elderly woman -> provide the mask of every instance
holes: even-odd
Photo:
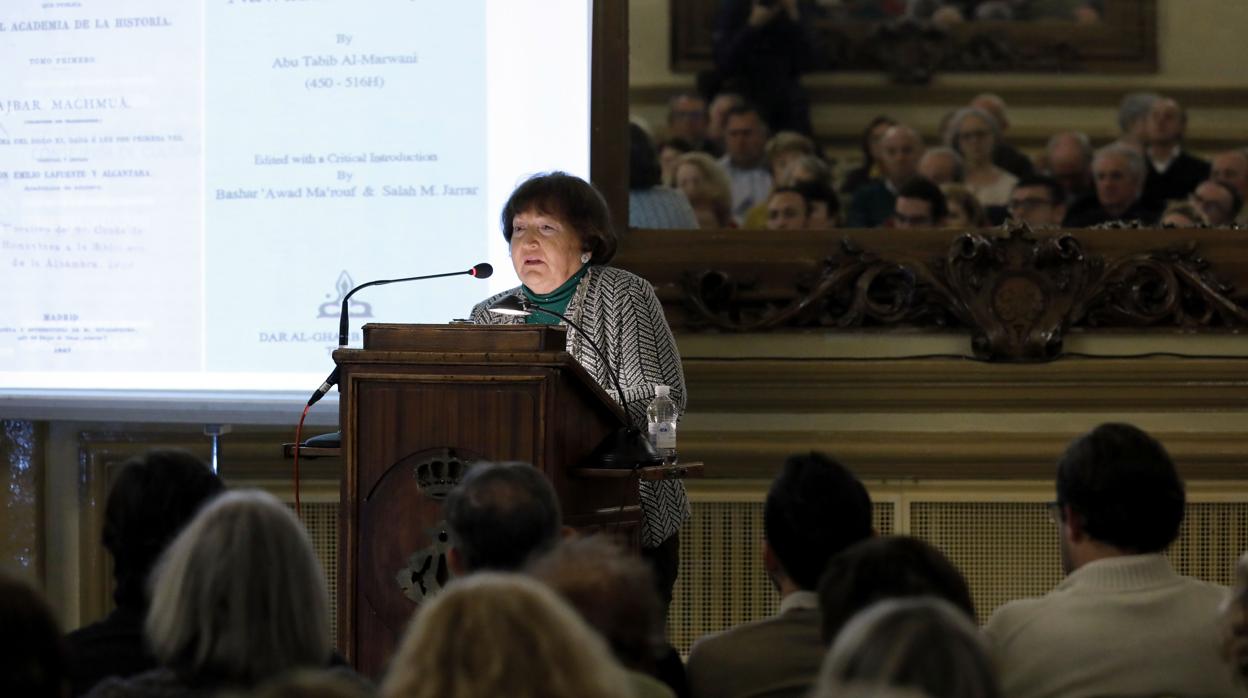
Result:
[[[91,698],[119,696],[133,697],[210,696],[226,690],[245,691],[268,679],[298,668],[329,666],[332,654],[329,625],[328,593],[324,573],[305,530],[293,513],[273,496],[258,490],[242,490],[221,494],[203,508],[170,545],[154,574],[152,598],[145,624],[145,636],[161,667],[126,679],[106,679],[88,694]]]
[[[689,152],[679,157],[676,162],[673,178],[665,183],[671,187],[677,188],[685,194],[694,209],[700,228],[711,229],[734,228],[736,224],[731,211],[731,184],[727,174],[713,158],[703,152]]]
[[[986,111],[975,107],[966,107],[956,111],[952,117],[945,135],[946,145],[953,148],[962,156],[964,163],[964,184],[984,207],[1003,207],[1008,204],[1009,196],[1018,180],[1015,176],[993,164],[992,154],[1001,137],[1000,127],[995,117]]]
[[[512,193],[501,214],[502,234],[510,246],[511,260],[522,285],[491,297],[473,309],[472,318],[476,323],[495,324],[523,322],[555,324],[559,319],[540,312],[523,318],[489,313],[488,308],[503,297],[522,293],[529,301],[573,319],[607,355],[605,364],[582,335],[570,327],[567,342],[568,350],[605,389],[613,389],[612,370],[618,375],[624,395],[620,396],[630,421],[644,430],[647,426],[646,408],[658,385],[670,386],[670,397],[683,412],[686,400],[683,371],[676,345],[651,284],[624,270],[608,267],[617,245],[608,208],[600,193],[586,181],[559,171],[529,178]],[[654,564],[664,598],[669,601],[676,574],[679,529],[690,513],[687,495],[681,481],[640,482],[643,519],[641,534],[642,551]]]

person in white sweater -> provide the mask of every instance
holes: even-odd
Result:
[[[1171,695],[1194,696],[1245,696],[1220,654],[1219,607],[1227,596],[1227,589],[1176,574],[1163,552],[1177,538],[1185,507],[1185,489],[1169,456],[1161,444],[1138,428],[1124,424],[1104,424],[1074,441],[1057,464],[1056,501],[1050,506],[1060,533],[1062,565],[1067,577],[1045,597],[1010,602],[997,609],[984,629],[997,656],[1005,695],[1011,698]]]

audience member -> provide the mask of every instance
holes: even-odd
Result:
[[[516,571],[555,546],[561,537],[561,513],[556,493],[544,475],[530,464],[519,462],[480,462],[473,466],[447,497],[444,510],[452,545],[446,556],[453,575],[460,576],[484,570]]]
[[[1187,197],[1199,183],[1209,178],[1211,171],[1210,163],[1185,152],[1181,146],[1187,123],[1187,114],[1174,99],[1162,98],[1154,102],[1147,119],[1147,172],[1142,199],[1151,208],[1162,209],[1167,201]]]
[[[948,208],[943,192],[936,185],[921,177],[914,177],[899,190],[896,200],[894,214],[891,221],[892,227],[904,229],[915,228],[942,228],[948,215]]]
[[[715,18],[712,34],[712,46],[716,71],[726,88],[740,93],[759,107],[762,119],[777,131],[790,130],[805,134],[812,133],[807,93],[800,81],[800,75],[814,66],[817,57],[808,25],[807,9],[797,0],[776,0],[766,3],[749,0],[722,0]]]
[[[989,223],[987,215],[982,206],[972,193],[961,184],[952,183],[941,186],[940,189],[945,198],[947,206],[947,212],[944,223],[944,227],[957,230],[965,230],[988,227]]]
[[[224,490],[223,483],[204,463],[190,453],[176,450],[153,450],[124,462],[105,503],[102,543],[113,559],[115,609],[104,619],[70,633],[66,638],[70,654],[72,695],[82,695],[101,680],[111,676],[126,677],[155,668],[158,664],[144,644],[143,623],[148,610],[148,581],[152,568],[169,543],[193,517],[203,504]]]
[[[673,696],[677,691],[658,679],[657,669],[659,657],[672,651],[663,637],[662,606],[650,568],[638,557],[629,555],[616,544],[601,535],[564,540],[551,552],[537,561],[530,571],[532,575],[549,586],[578,612],[584,620],[606,640],[615,658],[629,673],[637,695],[643,698]],[[688,692],[682,670],[678,676],[681,692]],[[676,654],[674,665],[678,670],[682,665]]]
[[[1200,213],[1190,201],[1183,200],[1179,201],[1173,201],[1169,203],[1157,223],[1164,228],[1198,228],[1204,225]]]
[[[824,653],[815,590],[825,565],[835,554],[872,534],[871,502],[865,488],[847,468],[820,453],[790,456],[769,490],[764,507],[764,536],[762,553],[764,568],[782,597],[778,615],[698,639],[690,651],[687,668],[694,698],[749,696],[804,696],[814,683]]]
[[[1001,208],[1007,203],[1010,192],[1018,181],[1017,177],[994,164],[992,156],[996,144],[1000,139],[1000,128],[996,120],[989,112],[973,107],[966,107],[957,111],[951,119],[945,136],[946,144],[959,152],[963,159],[965,176],[964,183],[985,208],[996,206]]]
[[[992,160],[995,165],[1019,178],[1033,174],[1034,168],[1030,159],[1007,142],[1005,136],[1010,126],[1005,101],[998,95],[991,93],[982,93],[971,100],[968,106],[980,109],[990,114],[996,119],[999,129],[999,139],[992,150]]]
[[[886,536],[867,539],[852,546],[833,558],[823,573],[818,589],[819,603],[822,619],[822,638],[830,644],[853,616],[877,601],[890,598],[929,596],[943,599],[965,614],[967,620],[975,621],[975,611],[968,585],[959,571],[940,550],[919,539],[907,536]]]
[[[883,137],[888,129],[897,123],[888,116],[880,115],[873,118],[863,132],[861,142],[862,164],[848,172],[840,190],[842,194],[851,196],[860,188],[872,181],[883,177],[879,164],[881,157],[880,147]]]
[[[919,161],[916,173],[939,186],[954,183],[961,183],[964,179],[963,159],[957,151],[946,146],[927,149]]]
[[[1155,102],[1160,99],[1160,95],[1152,92],[1133,92],[1125,95],[1120,104],[1118,115],[1118,122],[1120,133],[1117,144],[1136,149],[1142,153],[1147,143],[1147,132],[1150,112]]]
[[[833,187],[832,169],[825,161],[815,155],[800,155],[793,161],[775,184],[779,186],[792,186],[807,182],[814,182],[827,187]]]
[[[685,140],[677,138],[667,138],[657,145],[658,158],[660,163],[661,179],[664,183],[675,181],[675,166],[680,156],[694,150]]]
[[[709,119],[706,102],[702,97],[692,94],[682,93],[671,98],[668,103],[667,126],[667,138],[679,139],[689,144],[692,149],[708,152],[716,156],[720,154],[708,136]]]
[[[655,229],[693,229],[698,227],[698,221],[688,200],[682,192],[662,185],[660,165],[649,137],[641,127],[634,123],[629,124],[630,143],[629,166],[629,224],[630,228]]]
[[[1163,551],[1177,538],[1185,509],[1185,490],[1174,464],[1162,445],[1138,428],[1124,424],[1104,424],[1075,440],[1057,462],[1056,501],[1051,507],[1058,527],[1062,568],[1068,577],[1043,598],[1009,602],[995,611],[985,629],[996,649],[1006,694],[1018,698],[1150,695],[1237,696],[1220,654],[1217,620],[1226,589],[1176,574]]]
[[[21,580],[0,570],[0,676],[0,695],[28,698],[62,698],[67,695],[70,687],[65,646],[55,617],[47,603],[34,588]]]
[[[478,698],[482,696],[508,696],[514,698],[627,698],[635,695],[623,669],[614,661],[605,643],[568,604],[540,582],[522,575],[488,572],[456,580],[418,610],[404,634],[380,690],[382,698]]]
[[[1212,161],[1211,178],[1231,185],[1239,194],[1241,201],[1248,201],[1248,152],[1242,149],[1233,149],[1216,154]],[[1241,225],[1248,224],[1248,212],[1242,208],[1236,220]]]
[[[1096,192],[1094,197],[1086,198],[1069,207],[1064,223],[1064,227],[1088,227],[1112,221],[1127,221],[1138,220],[1144,223],[1155,222],[1157,215],[1156,210],[1148,207],[1140,201],[1145,177],[1144,157],[1134,148],[1118,144],[1111,144],[1096,151],[1092,166]]]
[[[790,166],[794,164],[803,155],[817,155],[814,142],[808,136],[792,131],[782,131],[777,133],[768,140],[765,146],[765,157],[774,182],[779,182]]]
[[[1011,217],[1016,221],[1027,224],[1033,229],[1060,227],[1066,213],[1063,188],[1054,178],[1039,175],[1021,178],[1011,194],[1007,208]]]
[[[766,203],[766,230],[806,230],[809,213],[807,201],[802,191],[794,187],[778,187],[773,190]]]
[[[714,159],[702,152],[690,152],[678,158],[674,173],[674,179],[667,184],[678,189],[688,198],[701,229],[736,228],[732,215],[732,201],[731,184],[727,175]]]
[[[795,186],[805,197],[808,212],[806,225],[809,230],[824,230],[837,228],[839,224],[840,204],[839,199],[831,186],[820,181],[800,181]]]
[[[837,636],[824,662],[813,698],[839,698],[841,685],[868,682],[918,690],[930,698],[998,698],[1003,695],[1001,685],[988,650],[977,628],[962,610],[941,598],[893,598],[878,602],[853,618]]]
[[[860,188],[853,196],[848,210],[847,226],[853,228],[869,228],[883,225],[893,214],[897,191],[916,175],[918,162],[923,155],[924,147],[920,136],[913,128],[903,125],[894,125],[887,130],[881,142],[880,157],[881,177]]]
[[[1047,143],[1045,152],[1048,174],[1062,186],[1063,192],[1062,204],[1069,206],[1084,197],[1095,193],[1091,168],[1094,152],[1087,134],[1075,131],[1063,131],[1052,136]]]
[[[733,214],[738,223],[743,222],[746,211],[765,200],[772,186],[772,179],[765,158],[765,147],[768,136],[768,128],[757,110],[750,106],[734,108],[728,113],[725,134],[725,155],[719,160],[719,164],[727,174],[731,183]]]
[[[1232,672],[1242,687],[1248,687],[1248,551],[1239,558],[1236,572],[1237,582],[1231,597],[1227,599],[1223,613],[1224,617],[1223,653],[1225,658],[1230,664]]]
[[[1213,227],[1222,227],[1234,224],[1241,210],[1243,202],[1237,190],[1230,185],[1216,180],[1210,179],[1198,185],[1188,199],[1196,208],[1204,224]]]
[[[302,524],[288,508],[272,496],[257,489],[225,492],[206,505],[169,546],[154,574],[151,606],[145,622],[145,636],[161,667],[126,679],[106,678],[88,694],[94,698],[149,696],[208,696],[224,690],[246,690],[283,673],[300,668],[328,667],[331,657],[328,591],[323,571]]]
[[[723,153],[725,145],[726,122],[729,112],[737,108],[746,106],[746,100],[742,95],[732,92],[719,91],[711,101],[708,107],[708,119],[707,136],[713,150],[719,154]]]

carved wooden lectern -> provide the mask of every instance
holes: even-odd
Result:
[[[565,331],[551,326],[401,325],[365,325],[363,349],[340,349],[333,354],[340,368],[342,454],[345,459],[340,515],[338,613],[339,647],[350,663],[367,676],[379,676],[417,605],[449,579],[445,556],[449,543],[442,514],[442,501],[470,464],[479,460],[517,460],[531,463],[550,478],[562,504],[565,524],[584,530],[604,530],[636,542],[641,519],[637,478],[580,476],[574,466],[611,430],[624,422],[624,413],[564,349]]]

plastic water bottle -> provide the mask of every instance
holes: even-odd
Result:
[[[678,411],[676,404],[670,397],[670,387],[665,385],[655,385],[655,397],[647,408],[649,439],[661,456],[666,464],[675,463],[677,459],[676,450],[676,438]]]

